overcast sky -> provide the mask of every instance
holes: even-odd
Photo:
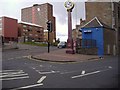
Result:
[[[53,5],[53,14],[56,18],[56,28],[57,38],[60,38],[60,40],[65,40],[66,42],[68,32],[67,25],[67,12],[64,6],[64,2],[67,0],[0,0],[0,17],[2,16],[6,16],[17,19],[19,20],[17,21],[21,21],[21,9],[27,7],[32,6],[34,4],[38,4],[49,3]],[[80,18],[85,19],[85,10],[84,1],[86,0],[71,0],[74,1],[75,5],[75,6],[72,13],[72,28],[75,28],[75,25],[80,23],[79,20],[80,22]],[[60,36],[61,35],[63,36]]]

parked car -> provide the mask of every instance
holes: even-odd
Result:
[[[63,42],[58,43],[57,47],[60,48],[65,48],[66,46],[66,42],[62,41]]]

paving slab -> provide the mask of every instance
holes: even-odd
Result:
[[[95,60],[99,59],[98,55],[90,55],[76,54],[78,53],[72,54],[67,54],[66,51],[68,49],[57,49],[59,50],[50,51],[50,53],[42,53],[37,55],[31,56],[32,58],[45,61],[58,62],[76,62],[90,60],[92,60],[95,59],[93,60],[97,59]]]

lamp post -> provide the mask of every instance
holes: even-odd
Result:
[[[68,50],[66,50],[66,53],[73,54],[75,53],[73,48],[73,44],[72,33],[72,23],[71,14],[72,10],[74,7],[74,3],[71,1],[69,0],[65,2],[64,5],[67,10],[68,14],[68,33],[67,46]]]

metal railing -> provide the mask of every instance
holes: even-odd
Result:
[[[96,40],[92,39],[77,39],[76,46],[78,48],[91,48],[96,47]]]

